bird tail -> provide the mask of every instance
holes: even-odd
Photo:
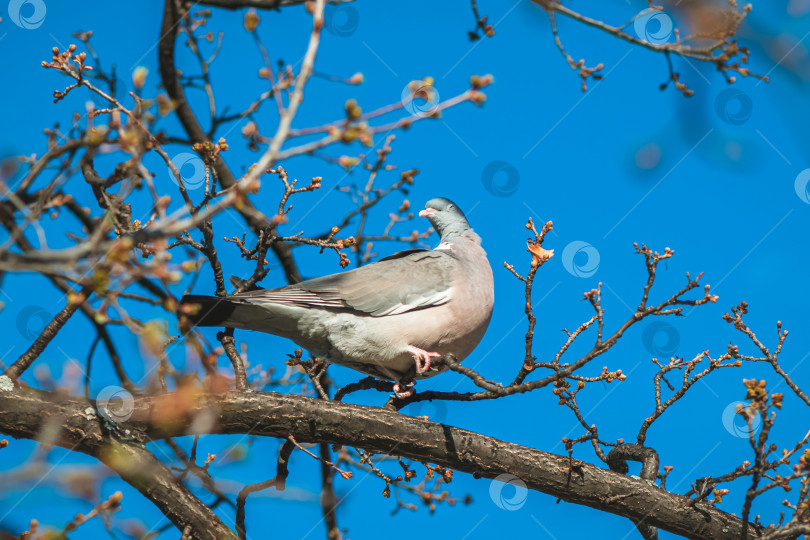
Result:
[[[186,295],[181,299],[178,311],[179,327],[185,332],[195,327],[226,327],[249,330],[256,330],[293,339],[298,335],[297,324],[302,310],[291,306],[268,303],[256,303],[244,298],[234,297],[219,297],[195,295]]]
[[[226,298],[200,295],[185,295],[181,300],[178,315],[181,320],[182,325],[191,327],[196,326],[227,326],[226,323],[236,307],[234,303],[230,301]]]

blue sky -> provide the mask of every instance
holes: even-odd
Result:
[[[758,3],[740,31],[740,41],[751,48],[751,70],[770,76],[768,84],[749,77],[729,86],[712,66],[674,59],[675,68],[696,95],[688,100],[673,89],[658,91],[668,75],[663,57],[560,18],[560,34],[573,58],[604,64],[605,78],[585,91],[554,45],[545,14],[528,1],[478,3],[495,27],[496,37],[471,43],[465,35],[474,25],[468,2],[355,3],[327,13],[333,32],[325,32],[315,67],[320,72],[343,77],[362,71],[366,83],[351,87],[314,78],[293,127],[306,127],[342,117],[344,100],[354,98],[367,110],[398,101],[408,81],[431,75],[442,99],[466,90],[470,74],[493,74],[484,107],[464,104],[397,134],[390,163],[421,171],[407,198],[418,208],[434,196],[446,196],[459,203],[482,238],[496,277],[496,310],[486,337],[465,364],[494,380],[511,381],[522,362],[525,328],[522,285],[501,266],[506,260],[525,273],[529,260],[525,251],[526,219],[555,222],[544,246],[556,255],[538,274],[534,290],[537,324],[534,355],[549,361],[564,340],[563,328],[573,329],[592,315],[581,294],[602,282],[607,329],[616,329],[639,301],[646,272],[632,242],[675,249],[675,256],[662,266],[653,297],[661,300],[685,284],[685,272],[702,272],[720,302],[688,312],[685,318],[641,322],[608,354],[584,370],[595,376],[604,365],[629,375],[625,382],[591,386],[580,395],[582,409],[604,439],[632,438],[653,407],[651,356],[675,354],[690,359],[706,348],[717,357],[731,340],[753,355],[752,346],[719,317],[743,299],[750,304],[749,324],[770,347],[775,343],[777,319],[790,331],[781,364],[806,387],[810,338],[807,329],[810,199],[799,174],[810,166],[808,120],[807,14],[788,10],[786,2]],[[50,93],[67,85],[66,78],[38,66],[54,46],[67,47],[75,30],[94,30],[93,43],[105,67],[113,65],[129,91],[134,67],[149,68],[145,93],[154,95],[158,81],[156,47],[162,4],[152,0],[133,5],[85,2],[81,8],[47,0],[44,21],[35,29],[22,29],[4,12],[0,35],[7,76],[0,92],[4,104],[2,156],[44,152],[43,127],[69,125],[72,112],[84,110],[85,93],[54,104]],[[471,493],[474,504],[390,515],[395,501],[380,496],[384,483],[358,473],[353,480],[337,480],[339,525],[354,539],[379,537],[380,529],[451,538],[487,538],[506,531],[542,538],[590,538],[596,525],[605,537],[637,537],[629,520],[562,502],[535,492],[515,494],[519,509],[502,509],[496,484],[458,474],[449,489],[456,497]],[[753,456],[746,440],[736,436],[727,409],[744,396],[742,378],[765,378],[773,389],[779,381],[767,368],[749,365],[713,374],[697,386],[649,432],[647,443],[658,450],[663,465],[674,465],[667,487],[682,494],[695,478],[725,473]],[[559,439],[583,434],[572,415],[547,389],[490,402],[423,404],[402,411],[555,453],[565,453]],[[275,535],[285,538],[321,538],[318,465],[301,452],[294,453],[287,492],[252,495],[248,503],[248,531],[263,531],[269,515]],[[243,12],[214,11],[207,28],[226,33],[222,50],[211,70],[218,102],[241,111],[265,88],[256,74],[262,59],[242,25]],[[332,188],[365,183],[366,176],[314,158],[298,158],[282,164],[301,182],[322,175],[322,191],[299,197],[286,231],[317,233],[331,226],[347,209],[346,195]],[[11,363],[30,343],[32,305],[51,315],[63,306],[62,294],[41,277],[15,274],[2,280],[3,363]],[[89,505],[62,492],[50,476],[37,489],[0,492],[0,523],[19,532],[31,518],[59,527]],[[211,466],[212,473],[232,489],[273,475],[277,441],[209,436],[201,440],[200,452],[220,453],[232,444],[248,455],[243,462]],[[296,66],[305,49],[312,22],[301,6],[263,14],[259,32],[272,57]],[[59,379],[72,358],[82,365],[93,337],[92,328],[77,315],[36,363]],[[781,383],[787,399],[772,433],[780,447],[793,445],[807,430],[805,406]],[[102,484],[102,498],[121,488],[125,496],[120,521],[139,520],[148,528],[162,525],[161,514],[135,491],[111,477]],[[271,336],[241,332],[252,362],[279,367],[293,346]],[[645,1],[580,4],[577,9],[618,25],[648,5]],[[241,122],[220,130],[232,146],[225,158],[239,174],[257,159],[240,138]],[[338,271],[335,255],[297,248],[303,274],[315,276]],[[148,370],[132,334],[121,333],[126,365],[136,380]],[[473,385],[449,372],[419,384],[416,389],[469,390]],[[0,467],[8,471],[28,459],[35,444],[13,440]],[[244,275],[252,271],[229,246],[218,245],[227,275]],[[772,493],[753,507],[767,522],[777,517],[784,494]],[[270,178],[254,202],[268,213],[275,209],[280,191]],[[56,448],[48,454],[48,464],[88,466],[94,462]],[[245,225],[224,215],[215,221],[217,237],[241,235]],[[739,515],[745,486],[735,484],[721,508]],[[275,108],[270,103],[255,117],[266,134],[274,129]],[[100,366],[90,385],[94,394],[115,380]],[[330,372],[339,385],[358,379],[358,374],[336,366]],[[178,64],[190,74],[197,70],[185,48],[178,46]],[[152,160],[158,186],[171,190],[169,173]],[[71,244],[56,225],[45,224],[55,246]],[[370,392],[352,397],[353,402],[380,405],[385,397]],[[213,294],[211,275],[204,272],[194,292]],[[76,198],[93,205],[80,177],[73,180]],[[588,335],[568,353],[571,359],[591,345]],[[283,275],[274,269],[263,285],[283,285]],[[140,309],[138,316],[168,320],[166,313]],[[181,134],[171,117],[159,123],[170,134]],[[580,445],[574,456],[593,461],[592,451]],[[171,358],[179,368],[187,361],[180,347]],[[354,147],[330,149],[330,156],[362,151]],[[397,180],[397,171],[380,176],[381,187]],[[380,257],[406,246],[378,245]],[[82,534],[100,534],[99,523],[90,523]],[[202,92],[189,96],[201,111]],[[371,226],[383,226],[388,209]],[[189,150],[175,145],[172,156]],[[166,446],[152,445],[159,456]],[[172,529],[160,538],[176,538]]]

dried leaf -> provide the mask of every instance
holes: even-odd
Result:
[[[535,242],[530,239],[527,239],[527,251],[532,254],[532,261],[531,266],[534,267],[541,265],[554,256],[554,250],[547,250],[543,248],[541,244]]]

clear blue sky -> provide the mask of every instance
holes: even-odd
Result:
[[[581,294],[603,281],[607,329],[616,328],[637,304],[646,274],[642,258],[633,253],[632,242],[643,242],[660,251],[669,246],[677,253],[661,270],[653,298],[661,299],[683,285],[685,271],[702,272],[720,301],[658,327],[646,321],[628,333],[611,353],[586,368],[585,373],[622,369],[629,378],[621,384],[593,385],[580,395],[582,409],[604,439],[632,438],[653,407],[651,356],[722,354],[731,339],[752,355],[756,351],[719,317],[743,299],[750,303],[749,323],[770,347],[775,341],[777,319],[791,332],[782,357],[783,366],[807,387],[810,352],[807,230],[810,216],[807,191],[796,193],[796,175],[810,167],[807,42],[808,15],[786,15],[786,2],[757,3],[739,38],[751,48],[751,69],[770,76],[767,85],[749,77],[730,87],[711,66],[674,59],[676,69],[696,95],[689,100],[673,89],[657,90],[667,77],[665,58],[566,20],[559,20],[560,34],[573,57],[605,65],[606,78],[585,92],[553,44],[546,16],[529,1],[478,3],[496,26],[496,37],[472,43],[465,36],[474,23],[467,1],[402,3],[360,1],[331,14],[337,32],[325,32],[315,69],[344,78],[362,71],[366,84],[353,88],[314,78],[294,127],[304,127],[341,117],[345,99],[354,98],[367,110],[398,101],[408,81],[430,75],[443,99],[467,89],[469,75],[491,73],[496,78],[481,109],[467,103],[397,135],[391,163],[421,171],[408,199],[419,208],[432,196],[450,196],[464,209],[483,241],[496,275],[496,307],[488,334],[466,363],[493,380],[510,381],[522,362],[524,339],[522,285],[501,266],[507,260],[526,272],[525,222],[553,220],[555,227],[544,246],[556,252],[535,281],[536,326],[535,355],[548,361],[565,339],[561,329],[575,327],[592,315]],[[162,3],[153,0],[137,3],[84,2],[82,6],[47,0],[42,26],[22,30],[4,11],[0,39],[4,60],[2,156],[44,152],[42,129],[57,122],[66,127],[74,111],[83,111],[84,94],[54,105],[50,93],[67,85],[66,78],[38,66],[54,46],[66,47],[77,30],[94,30],[93,42],[105,67],[114,64],[129,91],[134,67],[148,67],[147,95],[158,83],[156,49]],[[538,538],[591,538],[596,527],[604,538],[637,538],[630,521],[530,492],[518,510],[508,511],[493,503],[489,482],[458,474],[449,488],[454,496],[472,495],[474,504],[390,515],[395,502],[380,495],[385,484],[361,473],[351,480],[336,479],[339,523],[354,540],[398,532],[453,539],[489,538],[504,532]],[[735,436],[724,410],[744,396],[742,378],[765,378],[774,389],[777,376],[760,365],[718,372],[696,387],[649,432],[647,443],[658,450],[662,464],[675,466],[667,487],[682,494],[695,478],[725,473],[753,456],[746,440]],[[583,434],[571,413],[548,390],[487,402],[412,406],[402,412],[429,415],[435,420],[555,453],[565,452],[559,439]],[[250,537],[323,538],[317,463],[296,451],[286,492],[252,495],[247,505]],[[264,89],[256,74],[262,60],[242,26],[242,12],[215,10],[208,29],[226,32],[222,50],[212,69],[218,103],[242,110]],[[51,314],[62,308],[62,295],[43,278],[23,274],[3,279],[2,361],[9,364],[30,345],[31,305]],[[303,181],[322,175],[324,189],[308,200],[325,200],[307,216],[305,196],[291,215],[289,232],[326,230],[346,207],[346,197],[331,188],[365,182],[365,176],[308,157],[284,163],[290,174]],[[0,524],[19,532],[31,518],[60,527],[89,505],[65,493],[53,473],[34,490],[0,491]],[[202,438],[199,453],[220,453],[234,442],[248,453],[244,463],[212,466],[211,472],[234,494],[244,483],[265,480],[275,472],[276,440]],[[295,65],[303,55],[311,23],[302,6],[262,15],[260,32],[273,57]],[[60,378],[70,358],[82,366],[94,333],[77,315],[36,363]],[[102,483],[103,499],[119,488],[125,494],[119,521],[138,520],[148,528],[165,523],[157,508],[112,477]],[[806,408],[780,383],[787,400],[772,434],[779,447],[790,446],[808,429]],[[294,346],[271,337],[244,333],[252,364],[279,366]],[[623,3],[580,2],[576,8],[618,25],[648,4],[642,0]],[[231,143],[227,162],[240,174],[258,157],[245,148],[238,123],[218,132]],[[338,270],[334,256],[300,248],[302,271],[312,277]],[[449,372],[418,384],[417,389],[468,390],[471,384]],[[12,440],[0,467],[8,471],[29,458],[35,444]],[[121,334],[126,363],[136,381],[144,370],[134,336]],[[767,522],[778,516],[785,493],[771,493],[754,506]],[[251,270],[229,246],[219,246],[227,274],[244,275]],[[55,448],[47,463],[88,467],[95,462]],[[269,177],[255,204],[272,213],[279,191]],[[216,220],[217,237],[241,235],[243,224],[226,217]],[[744,485],[737,485],[721,508],[739,515]],[[90,386],[94,394],[115,381],[99,366]],[[80,177],[72,179],[77,199],[95,208]],[[270,103],[256,116],[270,133],[275,113]],[[179,64],[188,74],[197,72],[184,48],[178,46]],[[360,376],[337,366],[331,374],[342,385]],[[381,405],[384,396],[368,393],[353,397],[354,402]],[[204,273],[194,292],[213,293],[211,276]],[[76,536],[103,535],[99,523],[91,523]],[[159,185],[169,186],[169,175],[153,161]],[[282,285],[282,275],[274,270],[263,285]],[[135,311],[145,319],[170,317],[159,311]],[[162,120],[161,128],[179,135],[177,122]],[[580,445],[574,456],[593,461],[592,452]],[[485,170],[501,169],[487,190]],[[380,246],[381,257],[405,246]],[[172,360],[181,368],[185,360],[179,348]],[[392,172],[379,181],[385,186],[398,176]],[[588,335],[570,357],[591,343]],[[58,246],[60,231],[47,225]],[[159,456],[166,446],[151,445]],[[160,538],[177,538],[172,529]]]

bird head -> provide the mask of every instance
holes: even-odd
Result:
[[[426,203],[425,209],[419,212],[419,216],[427,218],[438,234],[442,242],[448,241],[451,236],[464,234],[473,231],[464,214],[458,206],[447,198],[440,197],[432,199]]]

